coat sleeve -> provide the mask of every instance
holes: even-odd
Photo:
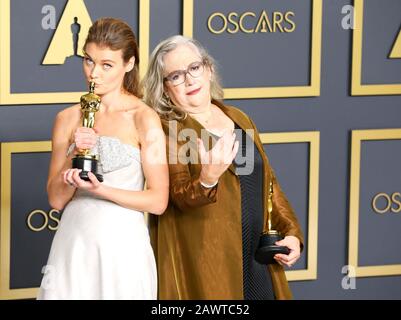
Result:
[[[163,124],[163,128],[167,136],[167,153],[169,165],[170,191],[170,201],[182,211],[184,211],[193,207],[198,207],[213,203],[217,201],[217,194],[218,184],[211,188],[207,188],[201,185],[199,177],[200,170],[190,170],[190,166],[200,166],[200,164],[194,164],[188,163],[188,159],[184,157],[187,155],[182,152],[183,143],[179,143],[176,135],[168,132],[168,128]],[[192,147],[192,160],[195,152],[197,157],[197,151]]]
[[[304,241],[303,234],[294,211],[287,198],[285,194],[282,190],[275,176],[274,172],[270,167],[273,181],[273,199],[272,224],[282,235],[287,236],[293,236],[297,237],[300,241],[301,249],[303,249],[303,245]]]
[[[297,218],[292,207],[289,202],[285,194],[282,190],[273,170],[270,165],[267,155],[264,152],[263,156],[265,163],[265,179],[273,179],[273,197],[272,224],[275,229],[279,231],[281,235],[288,236],[293,236],[297,237],[300,241],[301,251],[303,247],[304,240],[302,231]],[[253,121],[249,118],[255,131],[255,140],[262,145],[260,138],[259,133]],[[268,195],[268,190],[266,190],[266,195]],[[267,211],[265,214],[267,215]]]

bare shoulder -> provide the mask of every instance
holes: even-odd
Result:
[[[138,107],[135,114],[135,125],[138,129],[157,128],[161,128],[161,124],[160,119],[156,111],[144,103],[145,102],[140,101],[139,103],[138,101]]]
[[[71,106],[64,109],[59,112],[56,117],[56,121],[60,122],[73,123],[80,119],[81,115],[81,109],[79,103],[75,105]]]
[[[69,139],[73,131],[79,124],[81,116],[81,109],[79,103],[70,107],[68,107],[62,110],[57,114],[55,119],[53,132],[57,137],[61,135]]]

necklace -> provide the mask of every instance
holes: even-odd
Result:
[[[200,113],[190,113],[190,115],[198,121],[201,122],[203,122],[208,125],[210,120],[211,120],[212,116],[212,111],[211,108],[208,112]],[[206,118],[202,118],[204,117],[200,116],[204,114],[208,114]]]

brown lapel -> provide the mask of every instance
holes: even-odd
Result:
[[[212,102],[216,105],[234,122],[242,129],[244,130],[249,129],[253,130],[254,129],[250,120],[246,114],[239,110],[231,107],[228,107],[224,105],[223,104],[213,100]],[[259,151],[263,156],[264,152],[263,146],[256,137],[257,132],[254,132],[254,136],[252,137]]]
[[[248,116],[244,113],[236,108],[228,107],[218,102],[213,101],[224,113],[240,127],[245,131],[246,129],[250,129],[254,130],[252,123]],[[264,214],[263,212],[264,220],[264,226],[266,226],[267,220],[267,215],[265,214],[267,211],[267,203],[266,198],[268,187],[268,178],[270,181],[270,173],[268,170],[266,173],[266,166],[263,166],[264,173],[263,180],[264,193],[263,200]],[[253,137],[254,142],[263,159],[265,163],[268,163],[267,157],[260,139],[256,136],[259,132],[255,131]]]

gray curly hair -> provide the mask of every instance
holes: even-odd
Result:
[[[154,109],[158,113],[161,118],[169,120],[180,120],[185,118],[186,114],[184,111],[172,104],[169,98],[168,99],[164,92],[164,56],[178,47],[182,45],[192,46],[198,53],[206,65],[210,67],[213,73],[210,85],[211,98],[215,100],[223,100],[223,90],[220,83],[220,78],[216,69],[216,62],[207,51],[197,40],[179,35],[176,35],[168,38],[157,45],[151,55],[147,72],[143,80],[144,94],[144,99],[145,103]]]

